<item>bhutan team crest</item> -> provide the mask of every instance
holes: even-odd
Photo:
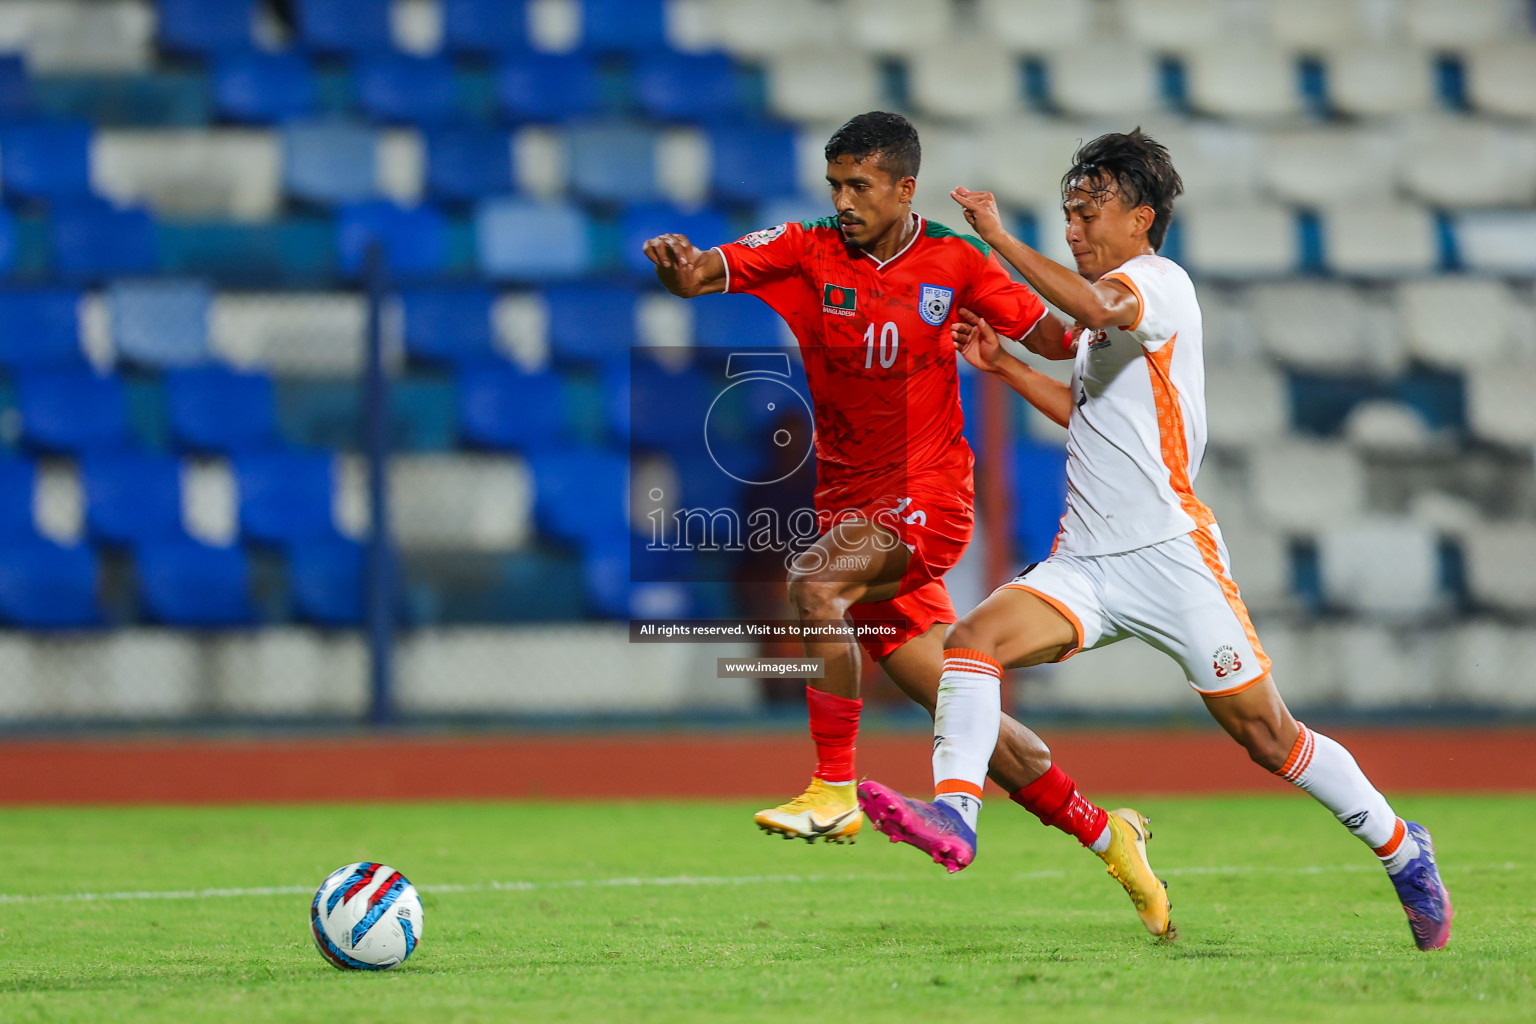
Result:
[[[940,326],[948,319],[954,296],[954,289],[934,285],[924,284],[920,288],[919,307],[920,315],[925,322],[933,326]]]
[[[1222,645],[1215,652],[1213,658],[1213,668],[1218,679],[1222,679],[1241,671],[1243,666],[1237,651],[1231,645]]]

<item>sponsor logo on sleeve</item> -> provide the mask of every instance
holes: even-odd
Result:
[[[786,229],[786,224],[781,223],[772,227],[763,229],[747,234],[738,240],[738,244],[751,248],[757,248],[770,242],[782,235]]]
[[[953,288],[924,284],[920,286],[919,311],[923,321],[933,326],[940,326],[948,320],[954,297]]]

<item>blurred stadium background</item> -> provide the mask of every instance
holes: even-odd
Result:
[[[1186,185],[1166,251],[1195,274],[1207,320],[1211,449],[1196,487],[1221,519],[1245,596],[1294,706],[1365,722],[1530,721],[1536,696],[1536,40],[1526,0],[0,0],[0,728],[17,737],[122,723],[650,720],[762,721],[803,711],[792,686],[715,678],[715,658],[751,648],[628,643],[629,617],[740,615],[742,596],[727,584],[631,583],[623,566],[645,527],[636,501],[626,524],[626,372],[630,348],[785,344],[779,320],[753,298],[674,299],[659,290],[638,247],[645,236],[678,229],[705,247],[780,221],[826,215],[821,148],[832,127],[867,108],[905,111],[923,133],[918,212],[955,225],[954,184],[996,190],[1026,240],[1063,259],[1057,181],[1078,141],[1140,123],[1169,146]],[[1061,431],[1015,402],[986,487],[1013,486],[950,586],[963,609],[986,593],[997,565],[1040,558],[1055,532],[1063,494]],[[1197,714],[1175,665],[1134,642],[1016,677],[1015,702],[1038,716]],[[387,704],[375,703],[367,621],[368,439],[387,441],[398,626]],[[387,370],[387,402],[367,430],[369,337]],[[677,469],[659,449],[636,463],[636,489]],[[685,366],[668,383],[683,404],[714,385]],[[872,695],[898,713],[895,690],[872,677]],[[1088,38],[1114,61],[1080,56]]]

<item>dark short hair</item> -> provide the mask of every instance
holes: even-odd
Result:
[[[852,118],[833,133],[823,152],[829,163],[846,154],[861,162],[873,155],[878,155],[880,166],[895,180],[919,174],[921,149],[917,131],[909,121],[900,114],[882,111],[871,111]]]
[[[1061,183],[1063,198],[1076,186],[1101,199],[1113,188],[1128,207],[1150,206],[1154,212],[1154,220],[1148,232],[1148,240],[1155,250],[1161,249],[1171,218],[1176,197],[1183,193],[1183,184],[1172,164],[1168,150],[1137,127],[1132,132],[1105,134],[1079,147]]]

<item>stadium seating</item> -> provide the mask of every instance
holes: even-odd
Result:
[[[735,66],[728,56],[718,53],[688,54],[660,51],[638,56],[634,72],[635,97],[642,110],[652,117],[665,121],[707,122],[728,118],[743,112]]]
[[[126,546],[186,540],[182,509],[181,464],[175,457],[163,454],[136,452],[91,454],[80,460],[80,475],[86,499],[86,525],[90,537],[112,545]]]
[[[314,110],[317,100],[318,88],[312,64],[304,55],[292,52],[278,53],[231,53],[218,59],[214,74],[214,93],[216,106],[223,115],[239,121],[271,123],[308,115]]]
[[[202,282],[171,279],[115,281],[107,290],[107,301],[111,323],[113,348],[120,359],[143,366],[167,368],[197,365],[209,360],[208,323],[212,299],[210,289]]]
[[[1333,526],[1320,533],[1318,547],[1324,594],[1328,601],[1351,611],[1372,616],[1410,619],[1425,616],[1445,607],[1439,591],[1439,567],[1436,540],[1430,529],[1408,522],[1367,518]]]
[[[256,0],[233,0],[212,4],[196,0],[157,0],[158,34],[160,45],[170,50],[199,55],[216,54],[250,49],[254,41],[252,33],[255,17]]]
[[[331,627],[355,626],[363,620],[363,609],[365,550],[361,545],[339,539],[334,541],[303,542],[292,545],[287,551],[294,607],[299,617],[304,621]]]
[[[288,125],[284,128],[284,179],[286,191],[295,198],[323,204],[358,202],[374,197],[377,188],[376,161],[377,137],[372,129],[360,124],[314,122]]]
[[[563,416],[559,376],[549,372],[526,374],[507,363],[486,361],[466,367],[460,372],[457,382],[458,418],[460,431],[467,442],[493,448],[508,448],[530,451],[549,447],[559,439],[563,431]]]
[[[495,296],[490,289],[480,286],[426,287],[406,290],[400,296],[403,311],[404,337],[407,352],[414,358],[441,364],[455,364],[489,359],[493,353],[492,312]]]
[[[79,337],[79,311],[83,296],[73,289],[49,288],[23,291],[0,291],[0,365],[10,370],[33,368],[81,368],[84,364],[84,354]]]
[[[403,207],[383,199],[345,206],[338,211],[336,223],[337,266],[345,275],[361,275],[365,269],[369,247],[376,244],[380,247],[387,272],[396,279],[409,280],[436,276],[444,270],[448,260],[447,222],[437,210],[429,206]]]
[[[558,121],[598,113],[601,107],[601,89],[596,63],[585,54],[549,54],[527,53],[504,59],[496,75],[496,94],[506,114],[516,120]]]
[[[334,460],[327,452],[279,451],[241,453],[233,460],[239,495],[239,518],[241,535],[248,540],[273,545],[287,545],[337,539],[338,533],[334,518]]]
[[[66,547],[39,541],[19,544],[0,544],[0,620],[11,626],[38,629],[87,627],[101,624],[103,618],[97,596],[98,570],[95,554],[88,547]]]
[[[405,122],[413,124],[432,124],[450,119],[456,112],[457,85],[452,64],[447,59],[438,57],[415,57],[380,52],[363,57],[356,67],[357,90],[360,106],[370,117],[386,122]]]
[[[426,137],[427,156],[426,187],[432,197],[445,201],[472,202],[487,196],[512,192],[512,145],[510,136],[504,131],[477,127],[452,127],[430,131]]]
[[[0,168],[0,178],[7,194],[50,200],[71,200],[88,196],[90,189],[89,151],[92,132],[90,124],[78,121],[37,121],[0,127],[0,150],[5,156]]]
[[[256,615],[250,598],[250,565],[242,549],[209,547],[190,542],[164,542],[140,545],[135,552],[135,568],[138,597],[151,621],[197,628],[242,626],[256,623]]]
[[[17,407],[21,417],[22,437],[30,445],[42,451],[73,453],[121,448],[127,441],[127,399],[122,379],[114,376],[100,376],[84,368],[75,370],[33,370],[18,376]]]
[[[231,453],[266,447],[277,442],[273,384],[269,378],[261,374],[238,373],[221,367],[200,367],[171,371],[165,379],[166,403],[171,434],[179,448],[200,452]]]
[[[467,53],[491,53],[523,50],[527,44],[527,21],[526,4],[521,0],[443,0],[442,7],[444,45],[449,51]]]
[[[368,53],[388,50],[393,45],[389,17],[390,0],[297,0],[294,6],[300,39],[308,47],[318,52],[343,53]]]
[[[96,283],[114,276],[150,274],[159,269],[158,242],[154,223],[148,212],[140,209],[117,209],[95,200],[58,207],[51,218],[51,243],[55,268],[60,277],[68,281]]]
[[[476,206],[476,239],[478,264],[481,271],[493,280],[545,281],[578,277],[588,270],[593,263],[588,236],[588,220],[580,207],[563,203],[543,203],[514,198],[490,198]]]

